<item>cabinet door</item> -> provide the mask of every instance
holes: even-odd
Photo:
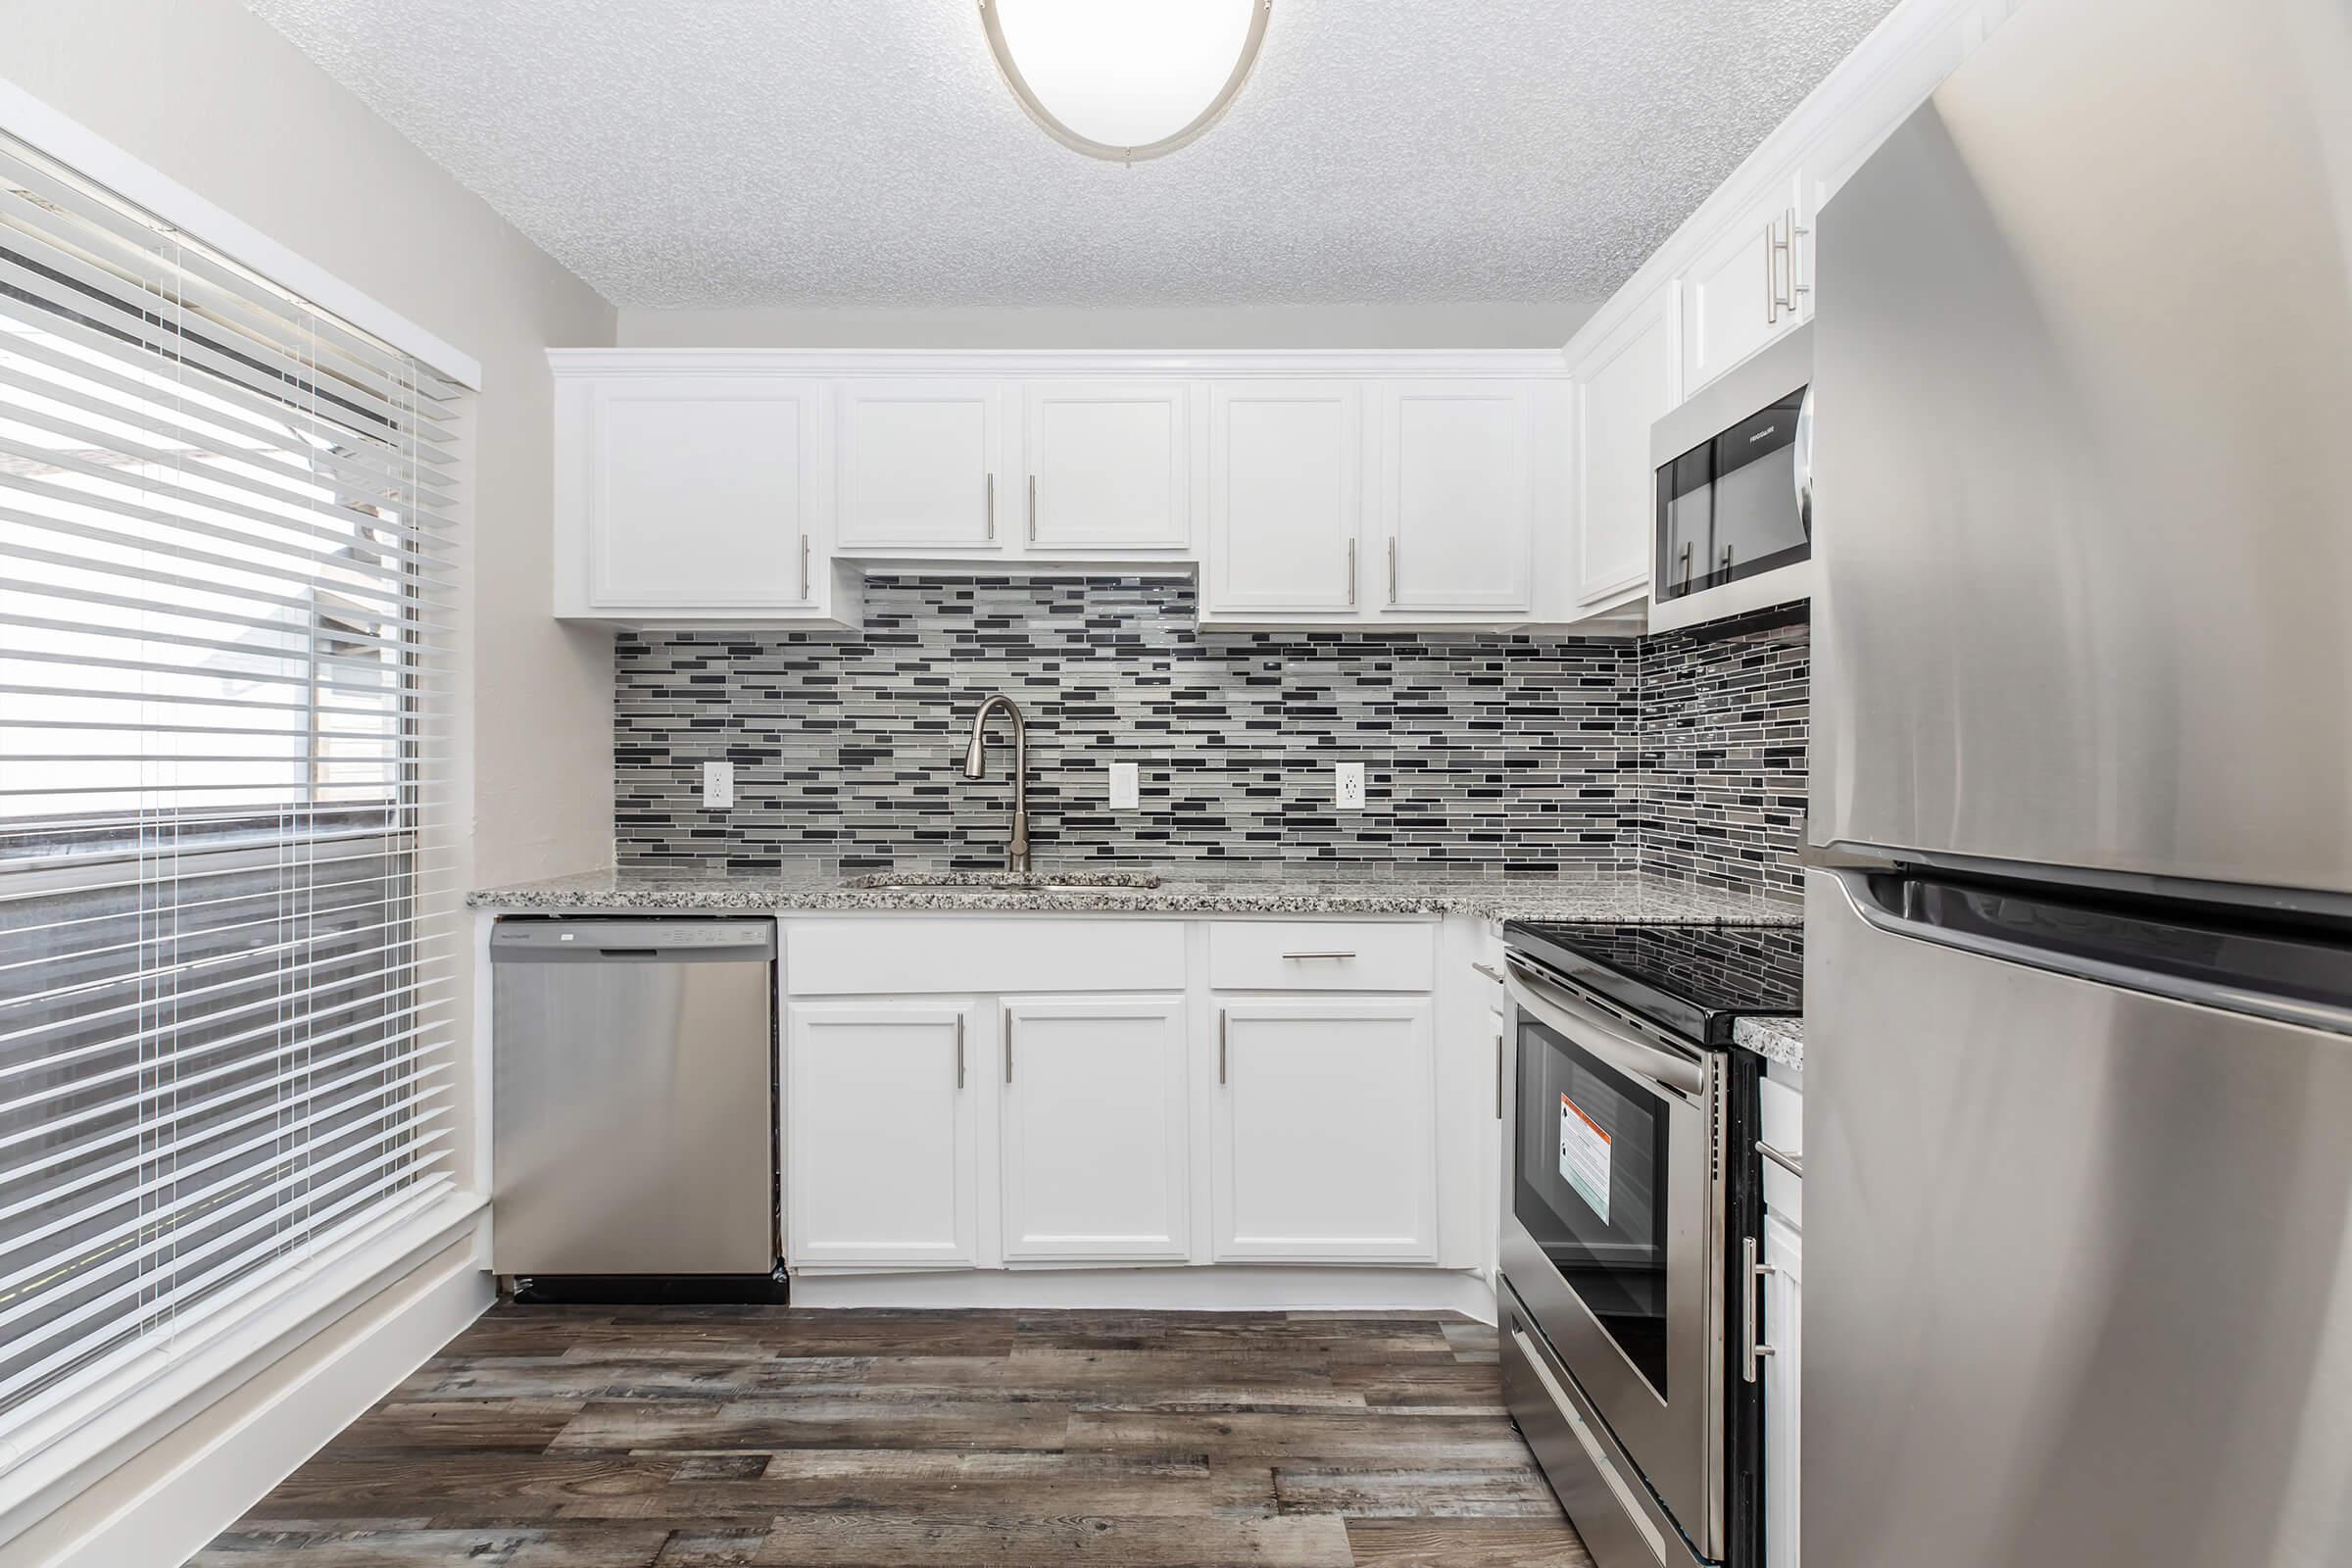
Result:
[[[1022,499],[1026,543],[1038,553],[1185,549],[1192,543],[1190,392],[1185,382],[1031,382],[1025,388],[1022,435],[1026,493]]]
[[[1684,395],[1689,395],[1797,324],[1810,311],[1811,237],[1800,196],[1804,182],[1800,172],[1791,172],[1698,254],[1682,283]]]
[[[1526,385],[1501,382],[1403,382],[1378,389],[1379,471],[1378,509],[1386,573],[1378,602],[1386,610],[1434,613],[1524,612],[1533,607],[1534,401]]]
[[[985,550],[996,548],[1018,513],[1000,473],[1003,388],[997,381],[976,378],[934,380],[872,379],[842,382],[838,395],[839,538],[845,547],[889,550]]]
[[[585,444],[589,609],[596,610],[723,610],[803,606],[812,592],[808,533],[816,510],[816,391],[812,383],[758,377],[626,376],[600,381],[590,390]]]
[[[1578,603],[1591,604],[1647,584],[1654,523],[1654,494],[1650,443],[1652,423],[1674,406],[1673,291],[1670,284],[1604,339],[1577,370],[1578,484],[1576,569]]]
[[[1219,384],[1210,389],[1210,475],[1207,602],[1210,612],[1346,613],[1357,605],[1362,483],[1362,421],[1359,386],[1352,382],[1265,381]]]
[[[1003,1006],[1002,1125],[1004,1256],[1009,1261],[1183,1260],[1190,1256],[1188,1114],[1183,1003],[1178,997],[1105,997],[1007,1000]]]
[[[976,1256],[976,1118],[973,1105],[978,1074],[987,1070],[970,1005],[956,1003],[869,1001],[855,1003],[795,1003],[791,1008],[786,1059],[788,1196],[787,1257],[797,1264],[973,1265]]]
[[[1763,1255],[1772,1272],[1764,1277],[1763,1336],[1774,1348],[1763,1369],[1765,1419],[1765,1558],[1768,1568],[1798,1568],[1801,1401],[1801,1236],[1781,1217],[1768,1212],[1764,1225]]]
[[[1233,999],[1219,1002],[1215,1256],[1221,1260],[1425,1262],[1436,1260],[1436,1160],[1432,1004],[1427,999]]]

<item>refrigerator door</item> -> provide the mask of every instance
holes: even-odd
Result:
[[[2025,7],[1886,143],[1819,215],[1815,455],[1818,577],[1811,841],[1835,846],[2336,894],[2352,891],[2352,23],[2338,0],[2066,0]]]
[[[2171,922],[2151,925],[2024,896],[1816,870],[1809,877],[1806,1144],[1807,1345],[1837,1348],[1806,1362],[1801,1513],[1806,1568],[2048,1568],[2055,1564],[2181,1568],[2323,1568],[2352,1556],[2352,936],[2294,938]]]

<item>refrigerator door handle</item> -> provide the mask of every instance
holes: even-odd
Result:
[[[2197,1005],[2352,1035],[2352,946],[2342,939],[2249,927],[2191,911],[2135,914],[2040,888],[2001,889],[1846,868],[1828,872],[1857,916],[1880,931],[1970,954]],[[2177,954],[2212,954],[2212,961],[2191,966]],[[1928,903],[1943,919],[1922,915],[1907,906]],[[1925,890],[1924,901],[1907,897],[1912,890]],[[1888,896],[1903,897],[1904,907],[1891,904]]]

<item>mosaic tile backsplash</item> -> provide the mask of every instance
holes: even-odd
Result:
[[[1205,633],[1197,628],[1192,585],[1158,578],[875,577],[868,582],[862,632],[627,631],[616,640],[616,860],[634,869],[760,869],[811,854],[877,868],[901,859],[998,865],[1009,824],[1009,744],[992,747],[985,780],[966,782],[960,768],[973,711],[989,692],[1008,692],[1028,715],[1033,853],[1042,860],[1396,862],[1421,874],[1654,869],[1684,879],[1791,897],[1804,776],[1805,628],[1721,643],[1356,632]],[[736,807],[722,813],[699,808],[700,763],[722,754],[736,763]],[[1332,807],[1332,763],[1365,763],[1367,808],[1344,813]],[[1142,810],[1107,809],[1109,762],[1139,763]]]

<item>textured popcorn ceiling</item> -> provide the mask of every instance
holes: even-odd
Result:
[[[246,0],[253,9],[584,280],[621,307],[879,306],[1150,306],[1599,299],[1609,293],[1873,25],[1892,0],[1278,0],[1255,74],[1224,121],[1187,150],[1130,169],[1072,154],[1030,122],[997,75],[972,0]]]

